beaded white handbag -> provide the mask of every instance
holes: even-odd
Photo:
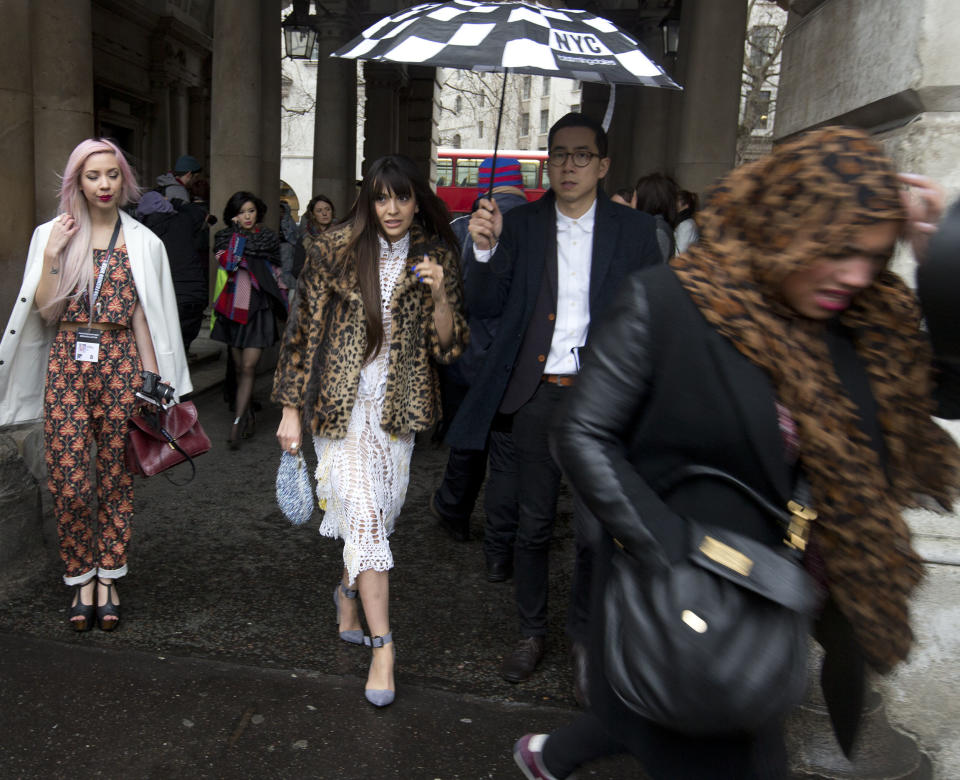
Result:
[[[312,515],[314,506],[314,499],[312,486],[306,463],[301,453],[293,455],[285,451],[281,455],[281,461],[278,469],[276,483],[276,500],[283,513],[293,525],[302,525],[308,522]]]

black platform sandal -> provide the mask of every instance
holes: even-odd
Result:
[[[233,422],[230,433],[227,439],[227,443],[230,450],[237,451],[240,447],[240,441],[242,428],[241,423],[241,417],[236,417]]]
[[[120,619],[120,604],[113,601],[113,595],[115,588],[115,584],[112,578],[106,580],[98,577],[98,592],[100,584],[107,588],[106,603],[102,605],[98,604],[96,607],[96,611],[99,628],[104,631],[111,631],[115,629]],[[99,592],[97,600],[99,602]]]
[[[256,416],[255,411],[252,405],[249,405],[245,415],[242,429],[241,438],[245,439],[249,439],[254,436],[256,429]]]
[[[84,604],[82,601],[82,590],[87,583],[74,586],[74,598],[68,611],[68,620],[75,631],[82,632],[92,629],[93,621],[95,611],[96,589],[94,589],[93,598],[90,604]]]

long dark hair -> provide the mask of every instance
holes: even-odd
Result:
[[[459,243],[449,225],[450,215],[445,205],[430,188],[425,176],[411,159],[402,155],[388,155],[375,161],[363,179],[359,193],[345,221],[351,225],[351,236],[345,250],[346,261],[340,275],[347,278],[352,267],[356,269],[357,282],[365,310],[367,344],[363,359],[367,360],[378,353],[383,344],[384,335],[381,311],[379,268],[380,249],[379,245],[380,225],[376,213],[375,201],[379,194],[392,192],[399,196],[413,195],[418,209],[414,218],[428,237],[440,238],[455,255],[459,254]]]
[[[675,181],[670,177],[661,173],[653,173],[640,178],[635,185],[636,199],[635,209],[654,215],[661,215],[671,228],[675,228],[677,223],[677,196],[679,189]]]

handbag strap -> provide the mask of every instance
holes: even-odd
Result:
[[[708,466],[693,464],[687,464],[675,470],[663,481],[658,484],[658,495],[666,496],[686,481],[698,478],[712,478],[721,480],[737,488],[741,493],[749,498],[779,525],[785,534],[784,543],[789,547],[800,552],[804,551],[809,537],[810,523],[817,518],[817,513],[811,506],[811,490],[806,478],[800,471],[795,483],[793,497],[788,503],[786,509],[776,505],[743,481],[724,471]]]
[[[190,465],[192,471],[190,478],[182,482],[174,481],[170,476],[167,470],[163,473],[168,482],[176,486],[184,486],[192,482],[196,474],[196,467],[193,458],[180,446],[176,440],[166,429],[163,425],[158,424],[157,429],[167,441],[169,445],[180,453]]]

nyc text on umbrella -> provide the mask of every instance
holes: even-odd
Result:
[[[398,12],[379,21],[331,56],[486,71],[499,71],[571,78],[586,81],[644,85],[654,87],[678,88],[676,83],[655,63],[642,52],[637,41],[610,21],[582,10],[549,8],[534,2],[473,2],[469,0],[454,0],[444,3],[428,3]]]

